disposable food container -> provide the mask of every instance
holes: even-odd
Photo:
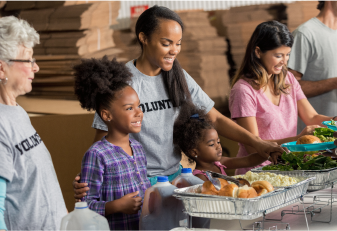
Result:
[[[246,199],[211,195],[200,194],[202,185],[197,185],[185,188],[174,190],[174,196],[182,200],[186,211],[191,216],[230,220],[234,219],[251,220],[261,217],[266,214],[291,204],[297,202],[301,196],[305,195],[310,181],[316,179],[314,178],[309,178],[291,186],[282,188],[278,188],[274,191],[258,197]]]
[[[321,123],[323,124],[321,125],[324,125],[328,127],[328,128],[333,130],[336,131],[337,131],[337,129],[336,125],[331,125],[331,121],[325,121]]]
[[[285,147],[292,152],[296,152],[313,151],[317,151],[321,150],[332,149],[336,148],[336,147],[333,142],[316,143],[310,144],[296,144],[296,141],[292,141],[294,142],[290,142],[282,144],[281,147]]]
[[[329,169],[319,170],[295,170],[291,171],[269,170],[262,170],[262,167],[258,168],[252,169],[249,171],[256,173],[264,172],[268,172],[278,174],[285,175],[293,177],[304,177],[308,178],[313,177],[316,179],[309,182],[308,191],[314,191],[324,189],[331,186],[330,185],[331,183],[337,181],[337,167]]]

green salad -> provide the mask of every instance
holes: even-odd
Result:
[[[330,125],[332,125],[336,126],[336,121],[335,121],[331,119]],[[328,122],[327,124],[329,124]]]
[[[336,138],[333,137],[334,131],[334,130],[327,128],[315,128],[315,130],[313,134],[313,135],[317,137],[323,142],[331,142],[335,140]]]
[[[300,152],[296,155],[292,153],[286,154],[288,153],[284,152],[281,157],[285,162],[285,164],[281,164],[264,166],[261,170],[278,170],[283,171],[304,170],[319,170],[328,169],[332,168],[337,167],[337,162],[329,157],[321,155],[320,153],[314,154],[307,154],[304,152]]]

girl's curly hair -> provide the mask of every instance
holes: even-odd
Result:
[[[190,151],[197,147],[198,143],[203,139],[203,131],[206,129],[210,129],[214,128],[205,110],[199,109],[190,103],[185,105],[181,107],[179,114],[174,124],[173,133],[173,142],[176,149],[181,152],[182,151],[188,158],[190,163],[196,162],[195,161],[194,157],[191,156]],[[199,118],[191,118],[191,116],[197,114],[198,114]]]
[[[74,66],[73,68],[75,72],[74,74],[75,78],[75,93],[80,101],[81,107],[88,110],[95,110],[98,112],[104,108],[110,108],[111,101],[115,99],[115,93],[121,90],[127,86],[129,86],[129,82],[131,82],[132,75],[127,67],[122,63],[115,60],[117,59],[109,60],[106,55],[101,59],[82,59],[80,64]]]
[[[317,9],[322,10],[324,6],[325,0],[318,0],[318,2]]]

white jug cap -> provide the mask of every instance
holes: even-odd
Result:
[[[88,208],[87,202],[79,202],[75,203],[75,209],[83,209]]]

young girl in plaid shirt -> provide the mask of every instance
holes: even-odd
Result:
[[[96,110],[108,128],[108,134],[99,141],[93,144],[85,154],[82,161],[81,174],[81,181],[88,183],[89,190],[86,195],[82,200],[87,202],[90,209],[106,217],[108,220],[111,230],[139,230],[139,219],[142,200],[146,189],[151,186],[147,176],[146,167],[147,163],[144,151],[140,143],[135,140],[129,138],[129,133],[140,133],[143,114],[138,96],[134,89],[128,84],[131,80],[132,75],[124,64],[120,63],[115,60],[110,61],[107,57],[99,60],[95,59],[82,60],[82,63],[75,66],[75,92],[81,104],[81,107],[90,110]]]

